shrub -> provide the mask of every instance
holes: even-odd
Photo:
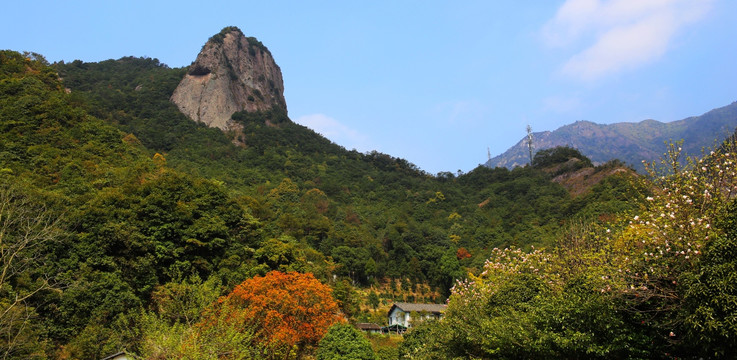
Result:
[[[317,360],[340,360],[344,359],[361,360],[376,360],[377,358],[372,349],[370,342],[365,338],[361,332],[351,325],[347,324],[336,324],[331,327],[319,343],[317,354]]]

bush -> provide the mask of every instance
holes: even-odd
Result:
[[[591,167],[593,166],[590,160],[576,149],[567,146],[550,148],[538,151],[535,155],[532,162],[532,166],[536,168],[541,168],[565,163],[574,158],[580,160],[578,168],[587,167]]]
[[[685,289],[683,315],[689,345],[702,349],[702,354],[712,356],[716,358],[735,358],[737,352],[737,321],[737,203],[733,202],[728,208],[726,217],[719,222],[726,234],[718,237],[705,247],[703,256],[697,269],[682,276],[680,281]]]
[[[376,360],[378,359],[372,349],[370,342],[365,338],[361,332],[351,325],[347,324],[336,324],[331,327],[322,339],[319,344],[317,355],[317,360],[339,360],[343,359],[362,360]]]

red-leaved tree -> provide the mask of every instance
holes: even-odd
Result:
[[[298,355],[308,346],[313,346],[317,344],[331,325],[342,320],[337,303],[333,300],[331,288],[319,282],[311,273],[286,272],[272,271],[262,277],[258,276],[247,280],[240,284],[229,294],[221,298],[218,302],[204,317],[200,325],[204,328],[219,326],[224,318],[229,326],[239,328],[254,334],[254,339],[267,349],[270,358],[290,358]]]

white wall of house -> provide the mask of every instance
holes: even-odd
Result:
[[[389,315],[389,326],[397,324],[401,325],[408,328],[412,326],[412,317],[410,312],[405,312],[398,308],[394,308]],[[438,319],[443,316],[440,314],[427,313],[421,314],[418,313],[418,315],[421,320],[432,319]]]
[[[413,325],[418,325],[412,323],[413,317],[416,324],[427,319],[441,319],[447,306],[439,304],[400,303],[402,302],[393,305],[388,314],[389,326],[399,325],[405,328],[409,328]]]
[[[394,308],[392,312],[389,315],[389,326],[397,324],[401,325],[405,327],[408,327],[409,320],[410,314],[405,312],[398,308]]]

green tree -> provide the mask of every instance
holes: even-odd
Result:
[[[368,305],[370,305],[373,310],[376,311],[380,303],[380,301],[379,297],[376,292],[372,290],[369,294],[367,301]]]
[[[338,304],[338,305],[347,318],[351,318],[360,311],[360,305],[358,295],[355,289],[348,280],[344,279],[333,284],[333,295]]]
[[[590,160],[582,154],[576,149],[566,146],[560,146],[552,148],[541,150],[535,153],[532,163],[533,167],[541,168],[564,163],[572,159],[577,159],[575,168],[571,168],[566,170],[574,170],[583,167],[591,167],[593,166]]]
[[[336,324],[331,327],[319,343],[316,358],[320,360],[378,360],[372,348],[370,343],[361,332],[351,325],[347,324]]]
[[[256,329],[252,328],[245,328],[236,322],[230,321],[230,314],[219,314],[209,320],[216,326],[206,327],[200,327],[180,322],[171,322],[167,319],[152,313],[143,313],[139,319],[141,330],[141,342],[136,352],[143,359],[168,359],[205,360],[235,359],[242,360],[262,358],[266,348],[259,344],[255,335]]]
[[[188,278],[181,281],[167,283],[163,285],[157,286],[152,295],[152,299],[155,305],[158,316],[166,319],[173,323],[180,323],[191,325],[197,322],[203,310],[215,302],[220,295],[221,290],[218,277],[213,276],[204,283],[198,275],[193,275]]]
[[[682,274],[680,281],[684,289],[684,306],[681,313],[684,319],[686,330],[685,338],[688,342],[688,346],[700,349],[700,354],[716,358],[734,358],[737,354],[737,318],[737,202],[733,202],[727,210],[725,218],[719,220],[721,227],[725,230],[725,234],[717,238],[705,247],[703,256],[696,270]]]
[[[445,325],[433,319],[429,319],[414,326],[404,335],[403,340],[398,347],[398,359],[416,359],[439,360],[451,358],[451,354],[446,352],[443,346],[448,344],[445,340],[447,332]]]
[[[60,226],[61,219],[48,209],[35,202],[27,195],[14,186],[6,184],[4,176],[0,175],[0,231],[0,354],[4,358],[22,358],[44,353],[38,325],[31,320],[37,316],[31,301],[34,296],[39,296],[42,292],[55,288],[57,280],[46,264],[50,248],[59,240],[63,233]]]

